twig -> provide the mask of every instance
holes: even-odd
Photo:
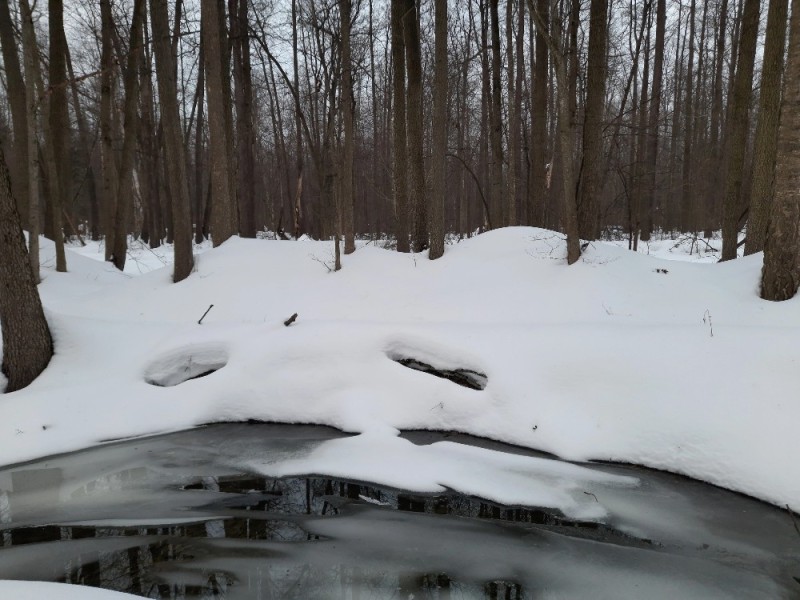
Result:
[[[297,320],[298,315],[299,314],[295,313],[291,316],[286,320],[285,320],[283,324],[287,327],[289,326]]]
[[[198,324],[202,324],[202,322],[205,317],[214,305],[212,303],[207,310],[205,312],[202,317],[198,320]]]
[[[703,322],[706,323],[706,318],[709,327],[710,333],[710,337],[713,337],[713,329],[710,310],[706,308],[706,310],[703,317]]]

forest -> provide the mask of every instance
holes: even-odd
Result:
[[[444,254],[446,238],[517,225],[542,227],[565,234],[568,264],[577,262],[587,241],[626,238],[632,251],[655,235],[689,234],[706,239],[721,230],[721,261],[765,251],[760,295],[769,300],[791,299],[800,284],[800,156],[797,151],[800,110],[800,9],[785,0],[643,0],[479,0],[475,1],[267,0],[102,0],[98,2],[1,0],[2,98],[0,133],[5,160],[2,212],[7,241],[28,230],[28,245],[12,253],[4,243],[6,287],[15,287],[25,261],[38,282],[40,234],[55,242],[57,271],[67,271],[65,245],[101,239],[106,260],[123,271],[130,240],[174,246],[174,282],[184,280],[193,270],[193,244],[210,238],[216,247],[233,236],[334,240],[336,271],[359,237],[436,259]]]

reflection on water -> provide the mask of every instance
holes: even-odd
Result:
[[[275,479],[244,471],[237,465],[297,458],[340,433],[324,428],[259,425],[223,425],[108,446],[0,470],[0,578],[59,581],[113,589],[152,598],[224,598],[237,599],[320,598],[364,599],[371,598],[797,598],[800,587],[792,578],[800,572],[800,542],[786,513],[750,499],[666,474],[636,471],[644,483],[641,489],[606,492],[611,514],[605,522],[576,522],[548,508],[503,506],[454,493],[427,496],[323,477]],[[630,467],[596,467],[630,475]]]

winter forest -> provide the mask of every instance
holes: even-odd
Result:
[[[771,201],[789,182],[774,177],[776,157],[791,155],[792,69],[787,69],[785,139],[779,152],[779,119],[786,48],[788,0],[648,1],[536,1],[402,2],[299,0],[280,2],[86,2],[4,3],[0,11],[4,71],[3,138],[14,193],[25,226],[52,239],[104,238],[106,259],[123,268],[128,234],[157,246],[164,241],[177,243],[176,281],[191,270],[191,238],[221,243],[234,233],[249,238],[268,231],[283,237],[344,238],[344,253],[353,252],[355,236],[393,237],[399,251],[431,249],[431,258],[441,255],[444,236],[513,225],[535,225],[568,233],[571,263],[579,256],[579,239],[627,235],[633,248],[657,231],[722,232],[722,259],[733,259],[746,226],[745,253],[762,251],[772,210],[789,217]]]
[[[0,0],[0,352],[0,593],[21,600],[112,600],[126,598],[474,598],[655,598],[793,598],[800,588],[800,452],[797,354],[800,272],[800,0]]]

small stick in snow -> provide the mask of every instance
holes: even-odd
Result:
[[[590,492],[584,491],[584,494],[591,496],[595,499],[596,502],[599,502],[596,495],[595,494]]]
[[[198,324],[202,324],[202,322],[205,317],[214,305],[212,303],[209,307],[198,321]]]
[[[287,327],[294,323],[298,316],[298,315],[299,314],[295,313],[290,317],[284,321],[284,325]]]

